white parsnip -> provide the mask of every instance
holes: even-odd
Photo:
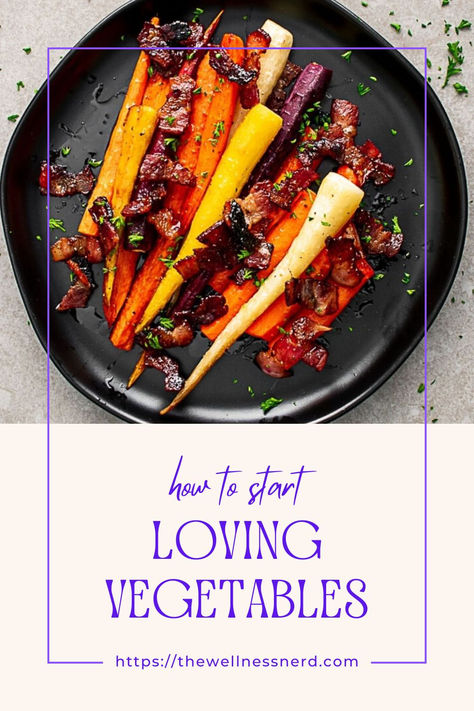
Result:
[[[287,30],[268,18],[261,27],[271,38],[269,47],[261,59],[259,76],[257,80],[257,84],[259,91],[260,103],[265,104],[282,73],[288,59],[293,43],[293,35]],[[243,109],[239,102],[237,105],[230,133],[231,137],[240,124],[247,113],[249,109]],[[272,47],[284,48],[282,49],[269,49]]]
[[[189,377],[184,386],[168,407],[163,410],[161,414],[165,414],[171,410],[189,394],[214,364],[223,354],[272,303],[284,292],[286,281],[299,277],[325,246],[326,239],[339,233],[344,226],[351,218],[364,196],[363,191],[341,175],[331,172],[323,179],[306,221],[285,256],[251,299],[245,303],[216,339]]]

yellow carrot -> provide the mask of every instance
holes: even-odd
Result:
[[[349,220],[359,205],[364,195],[363,191],[338,173],[330,172],[322,182],[304,225],[285,256],[256,293],[240,310],[219,335],[186,381],[185,386],[168,406],[160,414],[166,414],[187,396],[201,380],[211,367],[223,354],[246,330],[284,291],[286,282],[293,278],[298,278],[324,247],[327,238],[336,235]]]
[[[125,121],[121,153],[117,168],[115,186],[111,201],[112,208],[115,216],[120,216],[123,209],[130,201],[132,193],[141,163],[153,134],[157,118],[157,111],[151,107],[139,106],[133,106],[129,110]],[[106,256],[103,289],[104,310],[108,321],[113,320],[113,314],[108,313],[112,297],[112,292],[117,275],[118,256],[123,249],[123,236],[120,235],[119,246]]]
[[[259,103],[250,110],[224,152],[211,182],[191,225],[190,230],[177,257],[177,261],[192,254],[194,249],[202,246],[198,239],[200,234],[221,218],[225,202],[238,196],[248,180],[253,169],[259,161],[280,129],[282,121],[279,116]],[[183,281],[178,271],[171,267],[167,272],[150,302],[136,330],[138,332],[148,325],[166,304]]]

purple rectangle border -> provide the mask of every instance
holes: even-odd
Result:
[[[428,66],[427,47],[292,47],[292,50],[309,50],[322,51],[326,50],[341,51],[393,50],[397,51],[420,50],[424,52],[424,219],[424,423],[424,468],[423,475],[424,487],[423,520],[424,557],[423,580],[424,591],[423,595],[424,609],[423,619],[424,637],[424,659],[416,660],[370,661],[374,665],[426,665],[428,661],[428,594],[427,585],[428,567],[427,563],[428,543],[428,521],[427,498],[428,486],[427,447],[428,437],[427,418],[428,392],[427,373],[427,217],[428,212],[427,179],[428,162],[427,147],[427,88],[428,84],[427,73]],[[47,264],[47,488],[47,520],[46,524],[47,570],[47,664],[72,665],[102,665],[104,661],[77,661],[53,660],[51,656],[51,577],[50,530],[51,506],[50,502],[51,476],[50,454],[51,450],[50,392],[50,259],[48,249],[46,254]],[[120,47],[47,47],[47,144],[46,148],[47,164],[47,233],[49,236],[50,204],[50,74],[51,52],[55,51],[122,50],[156,49],[154,48]],[[191,49],[217,49],[200,47]],[[274,47],[270,49],[288,49],[280,47]],[[183,49],[181,47],[170,49]]]

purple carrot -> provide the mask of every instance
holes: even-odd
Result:
[[[262,180],[271,179],[283,160],[292,148],[291,141],[296,135],[306,109],[313,103],[322,99],[332,75],[332,71],[316,63],[310,63],[303,70],[297,79],[293,89],[283,105],[280,114],[283,120],[283,125],[262,159],[253,172],[248,183],[248,187]]]

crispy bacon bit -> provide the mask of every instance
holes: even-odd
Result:
[[[75,308],[84,308],[87,304],[92,288],[90,284],[86,285],[78,280],[70,287],[65,295],[55,309],[59,311],[64,311]]]
[[[179,366],[177,362],[168,355],[147,349],[145,352],[145,360],[144,362],[146,367],[152,367],[161,372],[165,375],[165,390],[169,392],[175,392],[180,391],[184,384],[184,380],[179,373]]]
[[[127,250],[143,253],[147,252],[153,247],[155,234],[151,226],[146,220],[145,216],[141,215],[138,215],[133,217],[129,217],[126,223],[124,245]]]
[[[188,281],[199,273],[199,266],[196,255],[192,254],[178,261],[174,265],[174,267],[178,272],[184,281]]]
[[[94,185],[94,177],[89,165],[86,165],[82,170],[77,173],[73,173],[67,170],[66,166],[59,165],[52,163],[50,166],[50,196],[61,197],[73,195],[78,193],[87,194],[91,191]],[[45,196],[47,192],[47,162],[43,161],[41,165],[39,178],[40,192]]]
[[[342,286],[353,287],[359,283],[362,277],[361,273],[357,268],[356,263],[357,253],[352,239],[342,237],[337,239],[329,238],[326,241],[328,251],[328,255],[332,265],[330,276],[334,282]]]
[[[327,362],[328,356],[328,352],[326,348],[319,344],[315,344],[311,349],[304,354],[302,359],[305,363],[319,372],[323,370]]]
[[[184,319],[175,325],[171,320],[172,328],[166,328],[161,325],[147,329],[137,336],[137,343],[144,348],[150,347],[150,344],[154,344],[156,347],[166,349],[176,347],[183,347],[189,345],[192,341],[194,337],[194,333],[192,328],[188,321]]]
[[[299,155],[300,162],[305,166],[318,165],[323,158],[329,157],[338,162],[342,163],[344,159],[344,153],[348,138],[344,138],[343,129],[336,124],[331,124],[327,130],[319,128],[316,140],[310,140],[302,143]]]
[[[270,195],[270,200],[281,208],[289,211],[295,198],[300,191],[306,188],[317,178],[317,174],[310,167],[304,167],[292,172],[288,173],[282,181],[273,185]]]
[[[230,200],[225,204],[224,211],[224,218],[225,222],[231,231],[234,238],[234,243],[238,251],[243,250],[253,251],[256,245],[256,239],[249,229],[244,212],[240,204],[235,200]]]
[[[246,51],[243,65],[246,70],[254,70],[256,73],[255,77],[241,88],[240,97],[241,106],[246,109],[250,109],[260,101],[259,92],[257,82],[260,71],[260,63],[261,57],[265,52],[271,41],[271,37],[263,29],[259,29],[248,35],[246,42]]]
[[[299,303],[307,308],[312,309],[319,315],[326,315],[334,313],[338,310],[338,297],[336,285],[327,280],[319,280],[312,278],[303,278],[301,279],[293,279],[285,283],[285,297],[287,305],[291,305],[295,303]]]
[[[171,80],[170,85],[170,91],[167,99],[160,112],[160,119],[158,125],[159,129],[168,134],[177,135],[181,135],[188,126],[191,109],[192,93],[195,87],[195,80],[188,76],[178,76]]]
[[[154,226],[160,237],[177,242],[179,237],[182,236],[183,232],[181,223],[172,210],[166,208],[154,213],[148,214],[147,221]]]
[[[113,211],[106,197],[99,197],[95,199],[89,211],[94,221],[98,226],[99,233],[99,237],[104,255],[107,255],[118,243],[119,239],[118,230],[112,222],[113,216]]]
[[[211,294],[202,298],[202,299],[192,315],[195,324],[204,325],[209,324],[226,314],[228,310],[228,307],[224,296],[220,294]]]
[[[89,263],[98,263],[103,261],[103,253],[101,245],[99,241],[96,237],[80,235],[76,235],[71,237],[62,237],[51,246],[51,254],[54,262],[69,260],[75,255],[86,257]]]
[[[199,235],[198,240],[202,243],[208,246],[213,246],[221,248],[228,248],[230,244],[230,236],[226,225],[222,219],[212,225],[202,233]]]
[[[317,370],[323,369],[327,359],[327,351],[325,357],[322,351],[326,351],[322,346],[314,345],[314,341],[325,329],[307,316],[303,316],[293,321],[288,330],[280,337],[275,342],[272,349],[259,353],[257,357],[257,363],[266,374],[276,378],[287,377],[291,368],[302,359]]]
[[[179,163],[170,159],[167,156],[156,153],[149,153],[144,158],[141,165],[139,175],[140,180],[159,181],[167,180],[184,185],[194,186],[196,182],[195,176],[186,168]]]
[[[260,241],[255,250],[247,257],[243,261],[243,263],[247,268],[259,270],[267,269],[269,266],[274,247],[274,245],[265,241]]]
[[[196,301],[197,296],[199,295],[206,285],[210,276],[208,272],[203,271],[196,274],[188,281],[180,295],[178,300],[173,309],[171,315],[173,319],[190,319],[192,314],[191,313]]]
[[[393,257],[398,253],[402,245],[404,237],[401,232],[395,233],[386,228],[381,221],[375,218],[367,212],[363,210],[358,210],[354,219],[355,223],[359,228],[361,233],[364,251],[369,254],[376,255],[383,255],[387,257]]]
[[[270,199],[270,195],[272,188],[272,183],[269,181],[263,181],[255,184],[249,193],[244,199],[236,198],[235,201],[241,208],[244,214],[247,225],[250,231],[263,220],[266,220],[271,217],[274,211],[274,207]]]
[[[131,202],[123,208],[122,215],[127,218],[139,215],[144,215],[150,212],[153,208],[154,204],[160,200],[165,196],[166,192],[165,186],[158,181],[145,179],[140,179],[134,189]]]
[[[279,114],[282,107],[286,99],[286,94],[285,89],[298,77],[302,70],[302,68],[288,60],[284,69],[266,104],[268,108]]]
[[[178,73],[185,59],[186,52],[182,50],[172,50],[168,47],[177,45],[186,46],[200,46],[204,33],[203,27],[198,23],[188,23],[176,21],[169,24],[155,26],[152,22],[146,22],[137,38],[140,46],[154,49],[146,50],[151,57],[155,70],[164,77],[172,77]]]
[[[209,62],[211,67],[219,74],[240,85],[244,85],[249,83],[256,78],[257,74],[256,70],[248,70],[234,62],[227,51],[221,47],[209,53]]]
[[[369,179],[373,180],[374,184],[378,186],[386,184],[394,177],[395,169],[393,165],[383,162],[380,157],[374,158],[365,153],[365,144],[361,147],[353,145],[345,148],[343,162],[351,168],[356,174],[360,185],[363,185]]]
[[[356,136],[359,119],[359,109],[355,104],[343,99],[334,99],[331,108],[331,121],[332,123],[340,126],[343,130],[345,136],[352,139]]]

